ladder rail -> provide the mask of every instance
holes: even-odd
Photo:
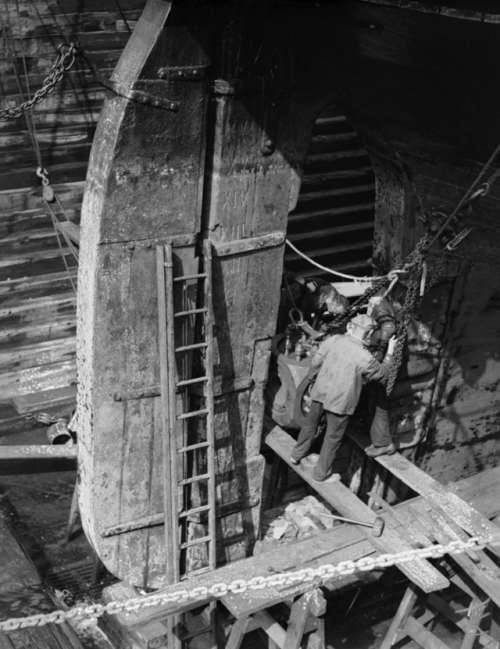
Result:
[[[172,491],[171,460],[172,451],[171,446],[171,418],[169,392],[168,353],[167,349],[168,343],[168,336],[165,270],[165,250],[163,246],[157,246],[157,273],[159,329],[160,374],[161,386],[162,420],[163,482],[164,522],[165,566],[168,583],[174,583],[174,563],[172,519],[171,515]]]
[[[216,535],[216,496],[215,473],[215,441],[214,418],[214,389],[213,366],[213,300],[212,289],[213,285],[212,266],[212,245],[210,240],[206,239],[203,245],[206,277],[204,281],[205,285],[205,339],[209,343],[205,353],[205,374],[207,378],[205,394],[206,407],[208,411],[206,422],[207,429],[206,438],[209,444],[207,448],[207,469],[211,476],[207,484],[209,511],[208,516],[209,522],[208,527],[211,538],[209,545],[209,564],[212,568],[216,568],[216,549],[215,545]]]
[[[170,438],[175,446],[177,437],[176,394],[176,375],[174,301],[173,260],[171,244],[165,244],[165,251],[166,261],[165,265],[166,285],[168,298],[166,300],[167,336],[168,380],[168,395],[170,430]],[[170,505],[172,536],[172,550],[173,578],[175,582],[180,581],[180,567],[178,507],[178,496],[177,453],[170,453],[171,479],[171,500]]]

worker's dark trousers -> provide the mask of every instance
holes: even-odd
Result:
[[[340,444],[348,423],[349,415],[338,415],[324,409],[323,404],[317,401],[312,401],[310,409],[305,422],[301,430],[295,447],[292,454],[292,459],[299,460],[306,456],[309,450],[315,435],[318,425],[323,413],[326,413],[327,426],[323,443],[318,461],[313,474],[314,479],[319,480],[325,480],[332,472],[332,466],[335,458],[336,452]]]
[[[375,397],[375,411],[370,430],[370,434],[371,440],[374,446],[379,447],[390,445],[392,440],[389,421],[388,400],[386,392],[385,385],[378,382],[371,382],[369,387]]]

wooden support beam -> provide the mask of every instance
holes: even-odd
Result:
[[[489,534],[500,535],[500,528],[494,524],[454,493],[427,474],[397,452],[395,455],[377,457],[376,461],[416,492],[425,498],[435,510],[442,512],[472,536],[485,536]],[[500,558],[500,548],[496,546],[489,546],[490,551]]]
[[[405,623],[404,628],[412,639],[418,644],[426,649],[449,649],[449,647],[421,624],[413,617],[409,616]]]
[[[413,608],[418,598],[418,593],[415,586],[412,584],[407,589],[396,614],[384,639],[380,648],[381,649],[390,649],[396,640],[396,638],[401,627],[403,627]]]
[[[310,591],[302,596],[294,603],[292,607],[285,639],[283,647],[287,649],[300,649],[302,639],[309,614],[314,591]]]
[[[465,632],[468,626],[468,623],[465,618],[461,615],[448,603],[434,593],[432,593],[429,597],[428,603],[440,613],[463,631]],[[481,645],[485,647],[491,644],[491,636],[481,630],[477,622],[475,630],[475,635],[479,635],[478,640]],[[495,649],[492,646],[491,649]]]
[[[281,648],[285,646],[285,644],[287,633],[275,619],[264,609],[253,614],[254,619],[266,633],[274,644]]]
[[[500,570],[492,560],[482,551],[476,551],[473,559],[465,553],[453,555],[454,560],[483,592],[487,594],[496,604],[500,606]],[[430,507],[424,499],[413,506],[419,513],[420,520],[439,543],[445,544],[457,540],[466,541],[469,537],[458,527]]]
[[[226,645],[226,649],[239,649],[243,641],[244,637],[252,622],[252,617],[247,617],[236,621],[234,624],[229,637]]]

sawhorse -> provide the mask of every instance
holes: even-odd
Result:
[[[322,616],[326,613],[326,602],[320,588],[313,588],[296,599],[291,606],[289,619],[286,631],[264,607],[250,615],[241,615],[234,624],[226,645],[226,649],[239,649],[243,641],[245,634],[258,629],[262,629],[268,637],[268,649],[299,649],[304,635],[310,633],[307,645],[308,649],[325,649],[324,620]]]

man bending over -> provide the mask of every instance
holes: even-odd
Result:
[[[368,315],[356,315],[347,326],[347,332],[342,335],[334,335],[321,344],[312,360],[308,378],[311,382],[316,379],[311,392],[311,406],[291,457],[292,464],[298,465],[303,457],[307,455],[315,435],[319,421],[325,411],[327,424],[324,440],[312,480],[317,483],[335,482],[340,479],[339,474],[332,474],[332,468],[336,453],[348,424],[349,416],[353,414],[358,402],[363,384],[369,381],[377,381],[384,384],[388,378],[396,341],[394,335],[389,341],[386,354],[382,363],[375,359],[367,348],[373,331],[377,328],[377,323]],[[395,453],[395,447],[388,431],[384,433],[377,429],[370,431],[374,450],[370,456]]]

